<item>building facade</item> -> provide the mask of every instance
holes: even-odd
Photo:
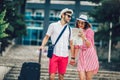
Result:
[[[73,9],[74,13],[71,20],[69,25],[71,26],[69,27],[74,27],[75,25],[75,21],[78,16],[79,18],[79,15],[84,13],[85,14],[89,16],[88,13],[88,12],[92,11],[92,9],[96,6],[98,5],[96,4],[95,4],[88,2],[77,0],[28,0],[26,6],[25,14],[25,18],[27,29],[27,35],[22,37],[22,44],[25,45],[40,45],[43,38],[44,37],[48,27],[50,23],[55,22],[59,20],[60,20],[58,16],[59,16],[60,11],[65,8],[68,8]],[[98,24],[93,22],[95,21],[94,20],[91,16],[89,21],[91,22],[93,30],[96,31],[97,29]]]

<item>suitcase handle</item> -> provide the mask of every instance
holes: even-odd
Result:
[[[42,49],[40,49],[39,54],[39,61],[38,61],[41,65],[41,61]]]

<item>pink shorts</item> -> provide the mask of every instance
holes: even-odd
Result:
[[[68,63],[68,57],[61,57],[54,55],[53,56],[50,60],[49,65],[49,74],[56,73],[58,72],[60,74],[65,74],[66,72],[67,65]]]

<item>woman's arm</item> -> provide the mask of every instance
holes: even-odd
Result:
[[[88,49],[91,45],[91,44],[89,40],[85,37],[83,38],[82,38]]]
[[[91,45],[91,44],[87,36],[85,36],[90,34],[89,33],[85,35],[84,33],[84,32],[81,31],[80,33],[79,31],[79,35],[83,40],[87,47],[88,49]]]

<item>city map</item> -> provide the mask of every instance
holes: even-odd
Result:
[[[82,45],[83,43],[82,37],[81,39],[78,35],[79,33],[82,29],[78,28],[77,28],[72,28],[72,32],[73,44],[76,45]]]

